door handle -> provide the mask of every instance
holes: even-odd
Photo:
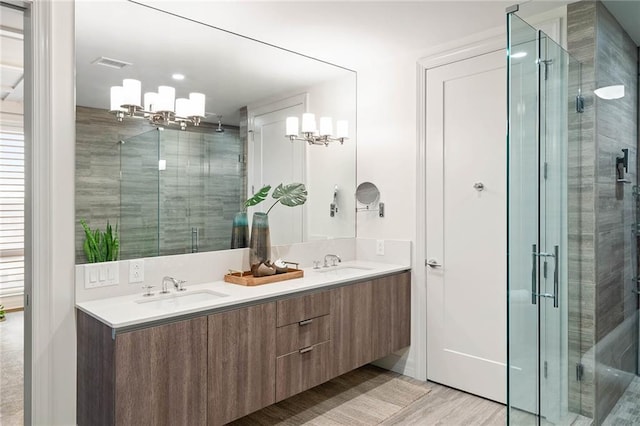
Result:
[[[436,261],[438,260],[431,258],[433,259],[430,259],[425,262],[427,266],[431,267],[432,268],[442,267],[442,265],[441,264]]]
[[[555,244],[554,249],[554,258],[555,262],[554,273],[554,285],[553,304],[554,308],[559,308],[559,266],[560,262],[559,255],[559,246]]]
[[[531,303],[535,305],[537,302],[537,266],[536,262],[537,254],[537,245],[533,243],[532,248],[532,261],[531,284]]]

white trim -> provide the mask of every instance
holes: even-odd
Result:
[[[25,45],[29,49],[25,57],[26,70],[25,89],[25,138],[28,143],[27,170],[25,257],[25,291],[30,303],[25,308],[25,424],[41,425],[50,424],[64,425],[75,424],[75,369],[76,365],[74,291],[74,240],[68,236],[74,233],[74,159],[75,141],[74,110],[74,0],[62,1],[35,1],[29,5],[30,25],[25,27]]]
[[[52,29],[52,4],[48,2],[36,2],[31,5],[31,31],[24,31],[28,53],[25,58],[26,79],[25,92],[25,160],[27,164],[25,200],[25,395],[25,424],[39,424],[52,417],[53,406],[50,396],[52,377],[52,351],[48,343],[51,335],[50,288],[49,282],[52,270],[48,252],[52,238],[49,220],[51,211],[49,175],[51,132],[51,53],[49,49]],[[26,388],[30,384],[30,393]]]

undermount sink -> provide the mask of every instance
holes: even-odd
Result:
[[[334,266],[318,269],[313,270],[319,273],[332,273],[336,274],[345,275],[353,273],[362,273],[360,272],[371,270],[372,268],[357,266],[344,265],[346,266]]]
[[[199,303],[213,300],[228,296],[229,295],[209,290],[201,290],[191,291],[187,290],[180,293],[173,293],[169,295],[152,296],[147,298],[136,300],[136,303],[144,305],[151,308],[163,310],[175,310]]]

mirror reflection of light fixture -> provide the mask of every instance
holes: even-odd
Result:
[[[320,128],[317,129],[315,115],[311,113],[304,113],[302,116],[302,125],[300,130],[298,117],[287,117],[286,122],[286,127],[285,136],[293,142],[294,140],[305,141],[310,145],[323,145],[328,146],[330,142],[340,142],[342,145],[348,137],[348,121],[344,120],[337,120],[335,136],[333,134],[333,123],[331,117],[320,117]]]
[[[159,125],[177,124],[184,131],[189,123],[195,126],[200,124],[201,119],[205,117],[205,95],[201,93],[190,93],[188,98],[175,98],[175,88],[168,86],[159,86],[157,92],[148,92],[144,94],[143,103],[141,101],[141,81],[133,79],[123,79],[123,86],[112,86],[110,92],[110,112],[114,114],[121,123],[125,117],[140,118],[146,118],[154,124]]]
[[[619,99],[623,97],[625,93],[624,85],[612,85],[610,86],[602,87],[593,91],[595,95],[602,99],[609,100]]]

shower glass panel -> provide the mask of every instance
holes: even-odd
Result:
[[[541,31],[536,30],[511,12],[507,15],[508,35],[508,258],[508,423],[518,425],[569,424],[575,420],[577,410],[571,410],[569,402],[570,373],[568,278],[567,268],[568,250],[567,180],[569,136],[578,137],[580,132],[569,132],[569,116],[577,114],[575,105],[579,79],[575,71],[578,66],[562,48]]]
[[[222,132],[193,132],[158,128],[121,142],[121,215],[120,219],[121,241],[121,258],[125,259],[152,256],[190,253],[225,249],[229,248],[232,219],[246,197],[244,150],[237,129],[229,128]]]
[[[158,255],[159,239],[159,200],[158,157],[159,135],[157,130],[152,130],[120,142],[120,219],[119,224],[120,246],[120,259],[127,259],[154,256]]]

